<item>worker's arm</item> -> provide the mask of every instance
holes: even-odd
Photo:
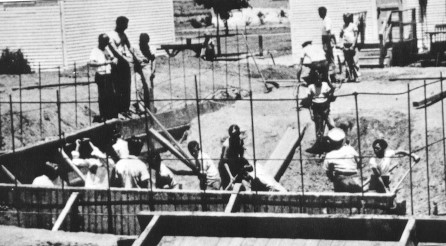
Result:
[[[231,172],[229,167],[227,163],[224,164],[225,169],[227,172],[231,180],[231,182],[233,182],[235,178],[234,177]]]
[[[395,150],[395,155],[397,155],[410,156],[416,163],[420,161],[420,157],[417,155],[413,153],[412,154],[411,156],[410,152],[403,150],[397,150],[396,152]]]

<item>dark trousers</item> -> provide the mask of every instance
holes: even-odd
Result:
[[[98,87],[98,99],[99,109],[100,115],[106,119],[111,119],[117,117],[117,113],[115,107],[115,91],[113,83],[111,74],[104,74],[104,75],[96,73],[95,77],[95,81]]]
[[[370,181],[369,190],[374,190],[379,193],[386,193],[386,187],[388,190],[390,183],[390,181],[389,176],[381,176],[384,186],[382,184],[378,179],[379,177],[373,174],[372,173]]]
[[[362,191],[362,188],[360,184],[357,180],[357,175],[355,174],[349,175],[339,174],[335,174],[333,182],[335,192],[348,192],[353,193]]]
[[[119,59],[115,73],[116,75],[114,80],[114,86],[116,93],[116,108],[118,112],[124,112],[128,111],[130,107],[131,91],[131,68],[130,64],[126,61]]]

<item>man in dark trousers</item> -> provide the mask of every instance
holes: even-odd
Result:
[[[322,42],[323,48],[325,52],[327,63],[328,61],[329,70],[330,82],[334,82],[336,81],[335,74],[335,67],[333,49],[335,41],[334,36],[332,32],[332,23],[331,19],[327,16],[327,9],[324,7],[319,7],[318,10],[319,15],[323,22],[322,25]]]
[[[129,19],[123,16],[119,16],[116,20],[116,29],[108,34],[110,39],[109,46],[114,55],[118,60],[116,72],[114,76],[117,103],[117,111],[121,113],[125,117],[130,117],[129,107],[130,109],[130,102],[131,86],[133,66],[133,55],[130,50],[130,44],[125,32],[126,28],[127,30]]]
[[[106,34],[100,34],[98,38],[98,47],[93,49],[90,55],[89,61],[89,65],[96,68],[95,78],[95,82],[98,87],[98,100],[100,115],[100,122],[117,117],[117,112],[116,112],[114,103],[115,101],[115,93],[114,86],[112,80],[112,66],[115,66],[118,60],[113,56],[111,52],[108,48],[109,38]]]

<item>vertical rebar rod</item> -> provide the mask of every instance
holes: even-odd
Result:
[[[106,153],[106,157],[107,175],[108,182],[107,191],[107,210],[108,220],[107,218],[108,226],[108,233],[112,234],[114,233],[113,224],[113,216],[111,204],[111,194],[110,181],[109,156],[107,152]]]
[[[75,61],[74,63],[74,79],[75,95],[75,124],[76,128],[78,125],[78,120],[77,103],[77,69]]]
[[[61,106],[60,97],[60,93],[57,89],[56,93],[57,97],[57,107],[58,121],[58,125],[59,139],[62,135],[61,118]]]
[[[40,134],[41,138],[43,134],[43,129],[42,112],[42,87],[41,70],[41,66],[39,62],[39,76],[38,80],[39,84],[39,120]]]
[[[226,62],[225,60],[226,70],[225,74],[226,84],[226,93],[228,96],[228,58],[227,53],[228,55],[227,46],[227,35],[225,35],[225,46],[226,60],[225,58]]]
[[[199,98],[201,98],[202,91],[202,87],[201,72],[201,49],[200,52],[198,55],[198,77],[199,93]],[[198,43],[201,43],[201,39],[200,38],[201,33],[202,32],[198,31]]]
[[[302,147],[299,143],[299,154],[300,168],[301,186],[302,198],[304,195],[304,171],[302,153]],[[301,135],[301,129],[300,114],[299,95],[300,89],[300,85],[298,85],[297,90],[296,102],[297,116],[297,125],[299,133],[299,139],[301,138],[300,133]],[[302,207],[301,205],[301,209],[302,211]]]
[[[197,78],[195,75],[195,85],[196,99],[197,115],[198,123],[198,127],[200,146],[200,156],[201,154],[200,162],[201,160],[200,167],[200,171],[201,173],[204,169],[203,168],[203,151],[202,138],[201,119],[201,114],[199,102],[198,87]],[[206,186],[203,186],[203,190],[205,193],[206,187]]]
[[[170,105],[171,110],[172,108],[173,103],[173,99],[172,82],[171,65],[171,58],[168,54],[168,65],[169,75],[169,79],[170,95],[170,100],[171,98]]]
[[[183,74],[184,90],[184,96],[185,104],[187,107],[187,93],[186,76],[185,59],[185,54],[186,50],[182,51],[182,56],[183,70]],[[181,38],[181,43],[183,43],[183,38]]]
[[[255,137],[254,114],[253,107],[252,88],[252,84],[250,72],[249,59],[247,59],[247,63],[248,79],[249,90],[250,100],[250,104],[251,124],[251,129],[252,139],[253,153],[254,173],[254,178],[255,180],[257,176],[256,161],[257,161],[256,156]],[[256,188],[256,195],[258,194],[258,190]]]
[[[212,59],[212,64],[211,62],[212,66],[212,91],[214,94],[215,90],[215,70],[214,59]]]
[[[442,127],[443,145],[443,157],[444,173],[445,191],[446,193],[446,145],[445,126],[444,107],[444,99],[442,95],[441,99],[441,103],[442,119]],[[441,92],[441,96],[443,93],[443,83],[442,72],[440,72],[440,78]]]
[[[146,107],[144,113],[145,121],[145,125],[146,141],[148,152],[148,156],[147,161],[149,168],[149,178],[150,192],[153,192],[152,172],[151,164],[154,158],[150,159],[152,157],[154,157],[155,150],[154,149],[150,149],[151,143],[149,135],[150,135],[149,130],[149,126],[147,109]]]
[[[357,127],[357,133],[358,145],[359,157],[359,161],[358,165],[360,169],[361,187],[363,187],[363,176],[362,157],[361,145],[360,130],[359,114],[358,103],[358,93],[356,92],[354,92],[355,102],[356,119]],[[362,198],[364,195],[364,191],[362,188]]]
[[[430,190],[429,186],[430,182],[429,165],[429,160],[428,141],[428,123],[427,110],[428,106],[424,107],[425,128],[425,138],[426,162],[426,173],[427,191],[428,211],[428,215],[431,215],[430,194]],[[426,80],[425,82],[424,80],[424,100],[426,103],[427,95]]]
[[[14,129],[13,112],[13,108],[12,97],[13,96],[9,95],[10,112],[10,119],[11,133],[12,149],[14,153],[15,151],[15,136]]]
[[[236,28],[236,38],[237,48],[238,64],[238,72],[239,86],[239,90],[241,90],[241,68],[240,55],[241,57],[239,45],[239,40],[238,25]]]
[[[3,147],[3,138],[2,123],[2,106],[1,97],[0,100],[0,151]]]
[[[58,67],[58,82],[59,92],[61,92],[61,69],[59,65]]]
[[[413,181],[412,158],[412,150],[411,131],[411,107],[410,100],[411,102],[410,95],[410,85],[408,82],[407,86],[408,90],[408,122],[409,150],[409,169],[410,189],[411,208],[411,212],[412,216],[414,213],[414,209],[413,190]]]
[[[23,134],[23,117],[22,100],[22,77],[20,73],[19,76],[19,109],[20,113],[19,117],[20,129],[21,134]]]
[[[90,80],[90,66],[91,65],[87,64],[87,83],[88,89],[87,87],[88,91],[88,108],[89,114],[88,112],[89,116],[89,124],[90,126],[92,122],[91,109],[91,97]],[[109,83],[112,81],[106,81]]]

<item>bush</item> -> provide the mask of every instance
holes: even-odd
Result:
[[[4,49],[0,58],[0,74],[24,74],[31,73],[31,69],[28,63],[28,60],[24,58],[24,56],[20,49],[14,52],[15,51],[11,51],[8,49]]]

